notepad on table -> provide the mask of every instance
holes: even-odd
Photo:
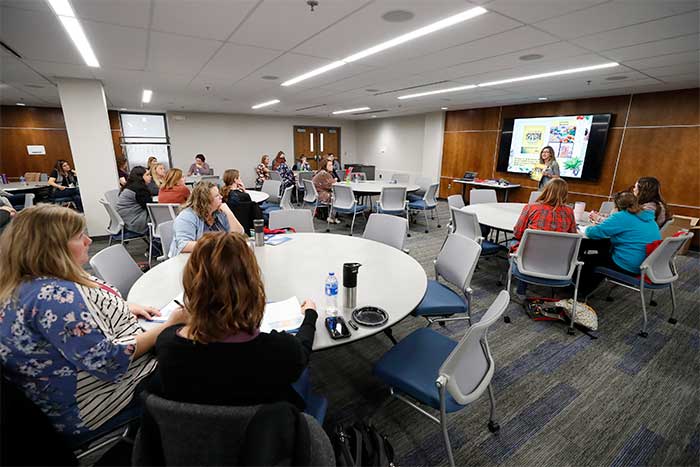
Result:
[[[286,242],[291,240],[291,237],[284,236],[278,235],[271,235],[265,237],[265,244],[268,245],[275,246]]]
[[[293,296],[283,301],[267,303],[265,307],[264,314],[260,327],[260,331],[268,333],[273,330],[279,331],[296,332],[303,322],[304,316],[301,312],[301,305],[297,297]]]
[[[173,311],[180,307],[180,306],[177,302],[183,303],[184,299],[184,292],[182,292],[167,304],[167,305],[160,309],[161,316],[154,316],[150,321],[159,322],[166,322]]]

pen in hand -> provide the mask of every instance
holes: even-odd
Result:
[[[185,308],[183,304],[179,301],[176,299],[172,300],[179,306],[184,309]]]

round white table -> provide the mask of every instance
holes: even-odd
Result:
[[[406,186],[407,192],[413,192],[419,190],[419,185],[415,184],[410,184],[406,185],[402,184],[393,184],[388,182],[374,181],[365,181],[363,182],[352,182],[349,184],[355,194],[363,195],[380,194],[383,186]],[[340,182],[335,185],[348,185],[344,182]]]
[[[0,184],[0,189],[9,192],[29,192],[38,190],[42,188],[49,187],[48,182],[27,182],[23,183],[19,182],[11,182],[7,184]]]
[[[269,194],[261,191],[253,190],[246,190],[246,193],[248,193],[250,197],[252,202],[259,203],[261,203],[265,201],[269,198]]]
[[[461,208],[463,211],[475,213],[477,215],[479,223],[498,230],[512,233],[517,222],[522,210],[526,204],[524,203],[480,203],[482,204],[469,205]],[[586,220],[577,223],[579,232],[585,235],[585,229],[590,223]],[[588,219],[588,213],[584,213],[583,219]]]
[[[290,233],[291,240],[276,246],[255,247],[255,254],[262,271],[268,301],[277,302],[295,295],[301,302],[308,297],[316,302],[319,314],[313,350],[320,350],[352,342],[375,334],[394,325],[410,313],[421,302],[427,287],[427,279],[424,269],[415,259],[399,250],[377,242],[356,237],[322,233]],[[324,326],[325,314],[324,284],[329,272],[335,272],[339,282],[338,305],[343,308],[342,265],[347,262],[357,262],[362,264],[358,272],[357,306],[370,305],[382,308],[389,314],[389,320],[385,325],[377,327],[359,326],[359,331],[349,327],[351,337],[338,340],[331,339]],[[190,254],[181,254],[152,268],[134,284],[128,296],[128,301],[161,309],[182,291],[182,272]],[[341,312],[347,322],[351,317],[351,310],[346,309]]]

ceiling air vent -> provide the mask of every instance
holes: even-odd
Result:
[[[376,96],[410,90],[441,84],[449,82],[449,80],[444,80],[428,83],[407,87],[391,90],[380,92],[373,94]]]
[[[326,104],[317,104],[319,105],[314,105],[312,106],[295,109],[295,111],[299,112],[300,111],[308,110],[312,109],[326,106]]]

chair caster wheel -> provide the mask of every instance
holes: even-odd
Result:
[[[446,323],[443,321],[439,321],[438,324],[442,327],[446,327]]]
[[[504,316],[503,318],[504,322],[509,324],[510,322],[511,324],[511,320],[509,316]]]
[[[330,231],[330,230],[328,227],[326,230],[326,233],[329,233]]]
[[[606,302],[613,302],[614,300],[614,298],[610,297],[606,297]]]
[[[655,300],[651,300],[649,303],[650,306],[657,306],[657,302]]]
[[[424,232],[427,234],[428,232],[429,234],[429,230],[426,229]]]
[[[638,335],[643,338],[647,338],[648,337],[648,333],[644,331],[641,331]]]
[[[437,228],[441,228],[441,225],[439,224],[438,223]]]
[[[488,426],[488,428],[490,432],[495,434],[499,432],[500,430],[500,426],[497,422],[489,421]]]
[[[677,319],[675,318],[669,318],[668,322],[671,324],[677,324]]]
[[[567,334],[570,335],[575,335],[575,331],[573,329],[569,328],[568,330],[567,328]]]
[[[502,281],[498,280],[500,281],[497,281],[496,285],[500,287],[504,285]]]
[[[407,237],[409,237],[410,239],[411,235],[410,232],[409,234],[408,232]]]

